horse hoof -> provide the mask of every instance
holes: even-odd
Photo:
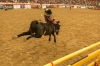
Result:
[[[19,38],[18,37],[18,36],[14,36],[13,39]]]
[[[56,41],[53,42],[56,43]]]

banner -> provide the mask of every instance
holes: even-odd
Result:
[[[31,4],[31,8],[40,8],[40,4]]]
[[[0,9],[3,9],[3,5],[1,3],[0,5]]]

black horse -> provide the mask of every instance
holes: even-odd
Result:
[[[57,24],[53,25],[55,24],[50,23],[46,23],[40,22],[36,20],[33,20],[30,25],[30,26],[29,30],[18,35],[15,37],[20,37],[26,35],[31,35],[27,37],[26,40],[30,39],[32,37],[41,38],[43,34],[44,35],[49,35],[49,42],[51,39],[51,35],[55,36],[54,37],[54,42],[56,42],[56,36],[57,35],[59,34],[60,27],[59,22],[58,20]],[[56,33],[56,35],[54,34]]]

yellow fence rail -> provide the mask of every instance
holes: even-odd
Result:
[[[100,46],[100,42],[98,42],[89,46],[79,50],[75,52],[65,56],[56,60],[51,63],[49,63],[43,66],[55,66],[59,64],[72,58],[78,55],[91,49],[95,47]],[[83,59],[77,62],[72,65],[67,65],[70,66],[81,66],[85,63],[92,59],[93,58],[97,57],[97,55],[98,57],[100,53],[100,49],[97,50],[91,53],[86,57]],[[88,65],[88,66],[92,66],[93,64],[93,62]]]
[[[87,65],[87,66],[100,66],[100,54],[99,55],[95,61]],[[99,52],[100,53],[100,52]]]
[[[85,58],[77,62],[70,66],[82,66],[83,65],[94,58],[97,58],[95,57],[99,56],[100,52],[100,48],[99,50],[97,50],[91,53]],[[90,66],[92,65],[87,65]]]

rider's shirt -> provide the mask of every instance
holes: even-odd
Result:
[[[44,14],[45,21],[47,22],[51,22],[52,24],[53,20],[52,15],[50,15]]]

